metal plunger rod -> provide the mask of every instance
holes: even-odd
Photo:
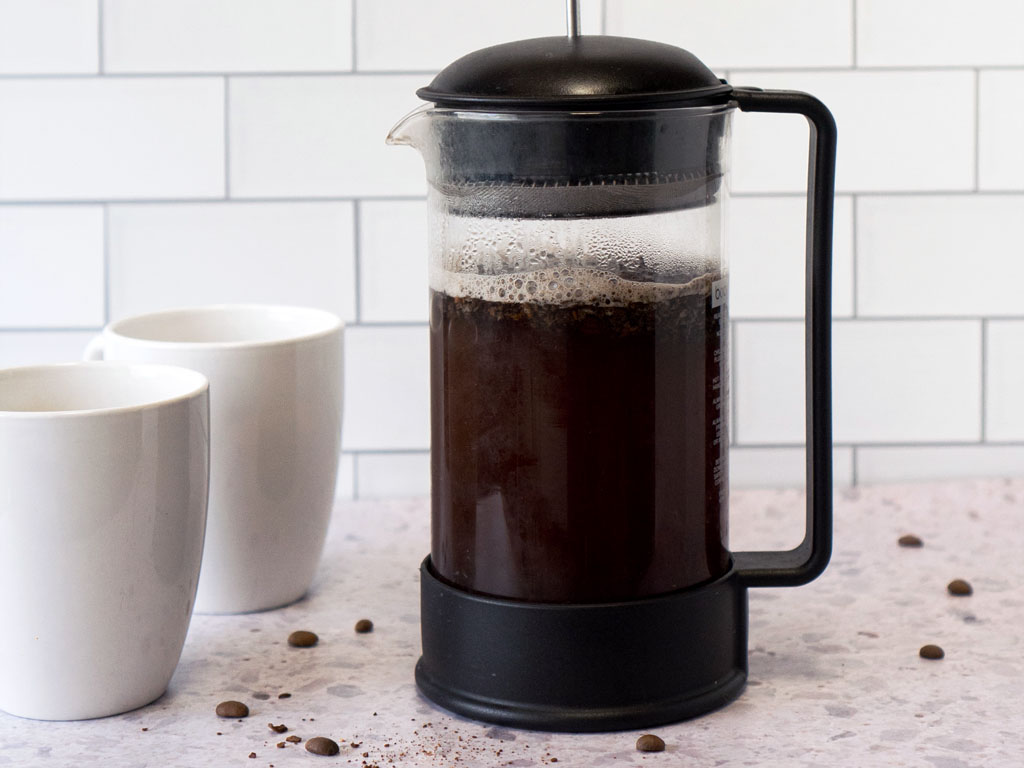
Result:
[[[567,35],[570,40],[577,38],[581,35],[581,31],[579,7],[579,0],[566,0],[566,13]]]

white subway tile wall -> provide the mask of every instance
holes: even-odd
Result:
[[[423,166],[415,150],[389,147],[384,142],[389,127],[418,104],[414,91],[426,83],[426,76],[337,75],[304,77],[231,77],[229,91],[230,195],[236,198],[425,195],[426,187]]]
[[[0,326],[22,326],[42,328],[96,327],[104,320],[104,209],[100,205],[0,207],[0,254],[10,254],[12,258],[3,258],[0,274]]]
[[[1024,67],[1016,69],[981,71],[979,82],[979,186],[981,190],[1009,190],[1024,191],[1024,141],[1020,140],[1024,133]],[[1024,48],[1024,38],[1018,44]],[[1018,30],[1018,34],[1023,38],[1024,32]]]
[[[848,0],[731,0],[727,2],[708,2],[704,0],[607,0],[607,33],[655,40],[688,49],[715,71],[735,68],[848,67],[853,63],[853,3]]]
[[[421,494],[429,488],[429,451],[425,177],[416,151],[384,146],[387,129],[419,104],[414,94],[446,63],[475,48],[517,38],[562,33],[562,0],[522,0],[514,4],[451,0],[0,0],[0,366],[77,359],[87,340],[112,318],[174,305],[248,300],[330,308],[347,320],[344,450],[337,488],[343,497]],[[836,485],[1024,471],[1024,150],[1024,5],[1012,0],[751,0],[583,0],[583,31],[644,37],[687,47],[735,85],[806,90],[822,99],[837,116],[839,139],[833,280]],[[734,485],[801,485],[804,471],[803,243],[808,131],[801,117],[739,114],[735,115],[730,245],[733,380],[731,478]]]
[[[730,81],[736,85],[806,91],[821,99],[833,113],[839,130],[836,177],[837,192],[969,191],[975,188],[976,170],[975,114],[976,74],[969,70],[889,71],[849,69],[823,72],[791,71],[731,71]],[[734,121],[734,190],[739,193],[801,191],[806,187],[807,133],[805,120],[795,115],[739,114]]]
[[[730,264],[730,314],[733,319],[763,318],[800,318],[804,315],[805,293],[805,260],[806,202],[802,196],[780,197],[749,196],[732,199],[728,225],[728,256]],[[851,196],[839,196],[835,199],[832,279],[833,317],[851,317],[854,308],[853,203]]]
[[[1024,441],[1024,320],[993,320],[987,322],[986,335],[987,352],[985,429],[987,439],[994,442],[1005,442]]]
[[[389,72],[402,71],[437,71],[456,59],[474,50],[515,40],[560,34],[564,31],[565,8],[563,2],[547,0],[518,0],[514,2],[482,2],[478,0],[449,0],[418,2],[414,0],[357,0],[356,31],[356,68],[365,71]],[[601,3],[594,0],[581,0],[581,28],[585,34],[601,32]]]
[[[429,371],[428,336],[425,324],[409,327],[353,327],[346,330],[344,427],[342,444],[344,450],[355,451],[406,450],[427,450],[429,446],[429,398],[428,393]]]
[[[350,70],[352,63],[352,0],[153,0],[102,0],[106,22],[102,31],[104,44],[103,71],[108,73],[263,72],[293,72]]]
[[[98,0],[0,0],[0,74],[95,74],[99,67]]]
[[[359,220],[361,265],[359,290],[361,319],[366,322],[384,323],[395,322],[426,322],[428,318],[428,271],[427,242],[424,235],[427,230],[427,208],[424,200],[394,201],[361,202]]]

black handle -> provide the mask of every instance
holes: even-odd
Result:
[[[823,572],[830,558],[832,542],[832,434],[831,411],[831,266],[836,145],[836,126],[832,115],[822,102],[807,94],[798,92],[734,88],[732,97],[741,111],[802,114],[809,120],[810,128],[806,254],[806,293],[805,360],[807,467],[807,501],[805,538],[793,550],[740,552],[733,555],[741,584],[750,587],[797,586],[811,581]]]

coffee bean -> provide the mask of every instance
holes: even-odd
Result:
[[[269,728],[276,733],[283,733],[288,731],[288,727],[285,724],[275,725],[271,723],[267,723]]]
[[[340,750],[339,745],[331,739],[324,737],[316,737],[309,739],[306,743],[306,750],[314,754],[328,756],[337,755]]]
[[[933,644],[928,644],[920,647],[919,655],[923,658],[933,660],[943,659],[944,655],[944,652],[942,648]]]
[[[216,711],[217,716],[225,718],[243,718],[249,716],[249,709],[245,704],[237,701],[229,700],[217,704]]]
[[[973,594],[973,588],[967,581],[960,579],[956,579],[947,584],[947,589],[950,594],[960,596],[965,596]]]
[[[294,734],[286,737],[285,741],[290,742],[296,744],[302,742],[302,738]]]
[[[354,629],[358,633],[367,633],[372,632],[374,626],[372,621],[368,619],[361,619],[356,622]]]
[[[283,742],[278,742],[276,745],[276,747],[281,749],[285,748],[286,744],[282,741]]]
[[[315,633],[303,630],[299,630],[291,633],[288,638],[288,644],[295,647],[310,647],[316,645],[319,638]]]
[[[248,756],[251,759],[255,759],[257,756],[255,752],[250,752]]]
[[[660,737],[652,734],[644,734],[637,739],[636,744],[636,750],[643,752],[659,752],[664,751],[666,744]]]
[[[278,696],[279,699],[286,699],[291,697],[292,695],[291,693],[283,692],[285,693],[280,693]]]
[[[918,548],[923,546],[923,541],[917,536],[912,534],[908,534],[900,537],[898,540],[899,547]]]

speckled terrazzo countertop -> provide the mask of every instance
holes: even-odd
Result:
[[[721,710],[685,723],[652,729],[667,741],[667,752],[643,755],[633,749],[638,732],[590,735],[546,734],[491,727],[450,716],[418,697],[411,674],[419,651],[417,566],[428,547],[429,505],[425,499],[339,504],[317,580],[307,598],[291,607],[260,614],[194,617],[178,669],[165,696],[150,706],[120,716],[78,723],[44,723],[0,714],[0,766],[248,766],[537,766],[554,763],[571,766],[919,766],[930,768],[1024,766],[1024,480],[993,481],[868,488],[837,494],[834,556],[826,574],[811,585],[795,589],[753,590],[750,596],[750,680],[739,700]],[[802,514],[802,494],[788,491],[745,491],[731,496],[732,545],[735,550],[793,544]],[[340,756],[316,757],[299,745],[274,746],[289,735],[328,735],[341,742]],[[214,705],[227,698],[245,701],[253,714],[243,721],[217,719]],[[285,639],[296,628],[318,632],[321,644],[311,649],[290,648]],[[948,596],[945,585],[954,578],[968,579],[975,589],[970,597]],[[941,644],[947,655],[940,662],[920,659],[917,650],[925,643]],[[896,538],[911,531],[925,540],[921,549],[900,548]],[[375,621],[375,632],[357,636],[352,625],[363,616]],[[289,725],[289,734],[272,733],[266,723]]]

